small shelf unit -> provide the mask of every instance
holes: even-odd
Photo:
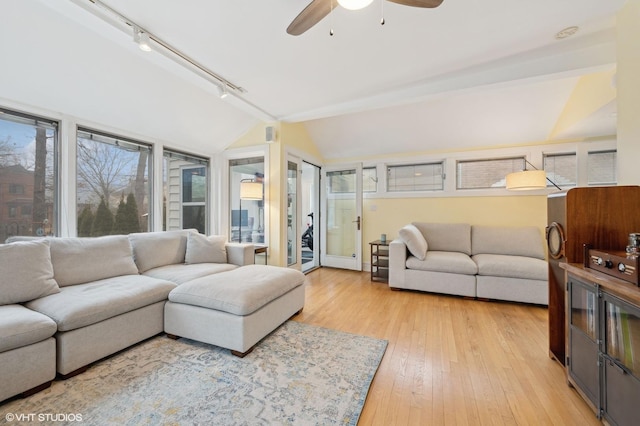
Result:
[[[388,282],[389,270],[389,245],[388,241],[383,242],[380,240],[369,242],[371,250],[371,281],[375,281]]]

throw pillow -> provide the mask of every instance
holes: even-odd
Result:
[[[425,260],[428,247],[427,242],[424,237],[420,231],[416,226],[410,224],[405,226],[399,231],[399,235],[401,239],[407,246],[411,254],[420,260]]]
[[[61,292],[54,276],[50,253],[49,242],[45,240],[32,241],[16,242],[0,246],[0,270],[2,274],[2,279],[0,283],[0,305],[5,305],[25,302],[56,293]]]
[[[226,238],[223,236],[207,236],[197,233],[191,233],[188,235],[185,259],[185,264],[206,263],[227,263],[226,242]]]

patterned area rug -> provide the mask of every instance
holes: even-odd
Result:
[[[11,415],[32,414],[33,423],[44,424],[38,420],[52,420],[51,424],[73,424],[81,416],[81,424],[99,425],[182,424],[253,425],[302,425],[357,424],[368,390],[386,349],[386,341],[288,321],[266,338],[245,358],[234,357],[228,350],[186,339],[174,340],[160,335],[96,364],[84,373],[65,381],[55,381],[51,388],[25,399],[14,400],[0,406],[0,423],[5,423]]]

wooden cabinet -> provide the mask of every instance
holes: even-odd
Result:
[[[565,263],[583,263],[584,244],[589,244],[594,248],[601,250],[623,250],[628,243],[628,234],[640,230],[640,186],[617,186],[615,187],[581,187],[550,194],[547,201],[547,214],[548,218],[547,237],[549,256],[549,269],[548,273],[549,287],[548,311],[549,331],[549,355],[563,364],[565,363],[565,305],[566,281],[561,265]]]
[[[371,281],[380,281],[387,282],[389,274],[389,254],[388,241],[382,242],[381,240],[370,242],[371,256]]]
[[[561,267],[567,271],[567,287],[566,326],[567,330],[566,367],[568,381],[588,403],[599,418],[611,425],[635,425],[640,417],[640,288],[632,284],[576,264],[565,264]]]

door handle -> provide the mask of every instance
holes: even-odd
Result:
[[[354,221],[351,222],[353,223],[357,223],[357,230],[359,231],[361,228],[361,217],[359,216],[356,217],[358,218]]]

